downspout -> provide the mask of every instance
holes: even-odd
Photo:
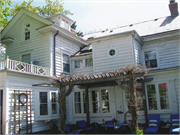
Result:
[[[56,36],[58,35],[59,31],[57,29],[57,32],[54,36],[54,77],[56,74],[56,56],[55,52],[56,42]]]

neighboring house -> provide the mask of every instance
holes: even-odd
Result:
[[[144,109],[148,114],[159,114],[161,120],[165,121],[170,120],[170,114],[179,113],[180,102],[179,95],[179,73],[180,39],[179,35],[180,29],[180,18],[177,11],[173,7],[177,5],[173,0],[169,4],[171,16],[159,18],[152,20],[103,31],[90,34],[79,38],[69,26],[74,22],[63,14],[59,14],[48,18],[43,18],[24,9],[21,9],[5,28],[2,32],[2,36],[1,42],[6,45],[6,52],[9,57],[4,61],[0,61],[0,126],[0,133],[8,134],[17,132],[26,133],[42,131],[48,129],[53,124],[47,121],[59,118],[59,109],[55,99],[58,98],[58,89],[53,87],[42,87],[32,86],[35,84],[50,84],[49,78],[55,75],[68,74],[79,75],[84,73],[90,75],[102,74],[104,72],[112,71],[118,68],[123,67],[128,64],[141,64],[148,67],[150,71],[145,78],[152,78],[147,82],[137,84],[137,89],[146,103],[147,109],[141,106],[139,112],[138,122],[145,122]],[[106,120],[110,120],[115,117],[119,122],[123,122],[124,118],[124,114],[127,110],[126,100],[128,97],[128,92],[116,85],[113,86],[105,86],[89,88],[90,123],[95,122],[102,123]],[[67,112],[66,117],[67,123],[74,124],[78,120],[86,119],[85,89],[75,86],[73,92],[67,98],[67,102],[66,106]],[[118,111],[122,111],[119,115]],[[143,89],[145,93],[143,96]]]

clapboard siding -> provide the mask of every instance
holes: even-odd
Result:
[[[55,52],[56,54],[56,75],[60,76],[59,75],[63,72],[63,63],[62,59],[63,61],[62,55],[63,57],[63,53],[68,55],[70,56],[76,53],[80,49],[78,44],[71,41],[65,38],[60,35],[57,35],[56,38],[56,42],[55,40],[56,44]],[[53,52],[54,43],[53,42],[55,33],[51,33],[51,40],[52,52],[52,56],[54,55]],[[52,59],[52,67],[54,67],[54,62],[53,64],[54,58],[53,56]],[[54,70],[53,71],[54,73]]]
[[[40,121],[36,119],[36,111],[38,110],[35,106],[35,105],[40,102],[35,99],[36,96],[35,91],[40,90],[44,90],[48,88],[34,87],[31,85],[34,84],[40,83],[38,84],[45,83],[49,83],[49,79],[47,78],[37,77],[26,75],[18,75],[17,77],[16,73],[9,73],[7,77],[8,80],[9,96],[8,95],[9,99],[8,101],[9,107],[9,134],[15,133],[14,132],[14,96],[13,92],[14,90],[18,90],[23,91],[28,90],[32,92],[31,98],[32,98],[31,102],[32,116],[32,132],[36,132],[51,129],[49,128],[53,125],[52,124],[51,122],[45,122],[46,118],[45,119]],[[22,133],[26,133],[26,120],[21,119],[21,126],[25,128],[20,131]],[[20,108],[21,112],[22,113],[24,109],[26,108],[21,106]],[[49,90],[57,90],[57,88],[49,88]]]
[[[180,82],[180,80],[178,79],[175,80],[175,84],[176,96],[177,100],[178,112],[180,112],[180,91],[179,93],[180,87],[179,88]]]
[[[93,52],[93,58],[94,70],[94,74],[98,74],[103,72],[105,71],[109,71],[114,70],[118,68],[122,67],[128,64],[133,64],[134,62],[133,50],[132,45],[132,36],[124,36],[126,37],[122,37],[109,40],[100,41],[99,43],[97,42],[92,44]],[[115,57],[110,57],[108,53],[109,53],[108,50],[112,48],[115,48],[116,52],[117,53]]]
[[[24,17],[23,21],[19,23],[19,24],[15,30],[15,31],[10,34],[9,37],[13,38],[14,40],[11,44],[7,44],[7,48],[6,49],[10,59],[21,61],[21,54],[24,53],[22,54],[26,53],[26,51],[31,53],[31,61],[39,61],[40,66],[49,67],[50,67],[49,58],[50,60],[49,43],[49,39],[50,41],[49,34],[43,33],[45,34],[40,33],[35,29],[45,26],[44,24],[30,17],[26,16],[27,17]],[[30,23],[30,39],[28,40],[24,40],[23,37],[24,29],[25,24],[27,24]],[[40,52],[42,53],[39,53]]]
[[[180,57],[179,59],[180,53],[180,49],[179,38],[176,38],[175,36],[175,38],[159,40],[157,40],[149,42],[145,42],[142,48],[143,51],[150,50],[155,50],[156,48],[157,52],[156,52],[157,54],[158,66],[158,68],[161,68],[176,67],[180,65]],[[144,59],[144,55],[143,53],[143,57]]]

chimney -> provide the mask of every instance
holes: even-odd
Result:
[[[178,6],[177,2],[174,1],[176,0],[170,0],[169,9],[171,13],[171,16],[174,16],[179,15],[178,10]]]

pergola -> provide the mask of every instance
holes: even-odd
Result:
[[[85,88],[86,106],[86,116],[87,124],[90,124],[89,102],[89,100],[88,89],[91,88],[105,86],[112,86],[117,85],[121,87],[121,88],[125,90],[129,90],[131,96],[130,97],[132,100],[132,104],[128,113],[131,113],[132,117],[136,119],[134,122],[135,129],[137,125],[137,114],[135,113],[134,115],[134,111],[136,112],[136,103],[133,103],[133,101],[136,102],[136,97],[134,94],[134,90],[136,89],[136,85],[134,85],[137,81],[142,83],[143,97],[143,102],[145,114],[145,117],[146,123],[148,119],[146,101],[145,86],[145,82],[151,81],[153,79],[151,78],[144,78],[145,73],[147,73],[147,69],[145,68],[141,68],[140,66],[130,65],[132,66],[128,65],[123,68],[118,69],[113,71],[97,75],[93,75],[91,76],[83,74],[84,75],[77,76],[61,75],[60,77],[56,77],[56,76],[52,78],[53,83],[51,84],[55,87],[58,87],[60,91],[59,99],[58,101],[60,109],[60,115],[61,113],[60,120],[60,132],[63,133],[65,132],[65,119],[66,111],[65,107],[66,103],[66,96],[67,96],[71,93],[74,86],[76,85],[81,88]],[[67,85],[68,86],[68,90],[66,92],[66,90]],[[133,121],[132,124],[133,126]]]

